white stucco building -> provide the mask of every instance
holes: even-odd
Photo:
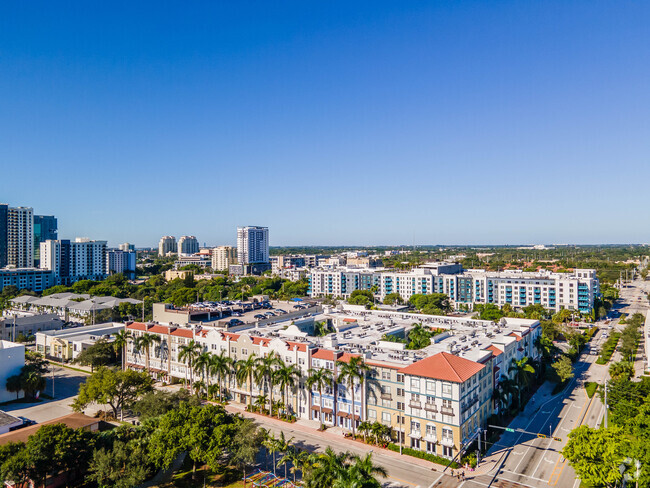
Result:
[[[0,340],[0,403],[16,399],[16,393],[8,392],[6,388],[7,379],[12,376],[19,374],[25,363],[25,345],[2,340]],[[25,395],[21,392],[19,398]]]

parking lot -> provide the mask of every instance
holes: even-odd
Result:
[[[315,302],[296,300],[283,301],[277,300],[268,300],[259,302],[224,301],[220,302],[202,302],[191,305],[194,310],[204,308],[211,311],[219,311],[223,317],[217,322],[225,324],[229,327],[237,327],[245,325],[267,325],[288,320],[294,320],[302,316],[308,316],[320,310]]]

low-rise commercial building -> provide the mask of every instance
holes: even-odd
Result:
[[[124,329],[124,324],[120,323],[113,322],[74,328],[55,331],[36,332],[36,351],[42,354],[49,358],[66,361],[71,361],[77,358],[80,353],[96,343],[100,339],[112,342],[116,333]]]
[[[8,316],[4,316],[0,321],[0,339],[14,341],[20,336],[29,337],[41,331],[58,330],[63,328],[64,323],[57,314],[31,314]]]
[[[14,286],[20,290],[26,289],[36,292],[40,292],[54,285],[55,281],[54,276],[52,271],[33,268],[4,268],[0,270],[0,291],[7,286]]]
[[[6,402],[24,396],[23,392],[16,393],[7,391],[6,387],[7,379],[12,376],[19,374],[25,363],[25,345],[4,340],[0,340],[0,403]]]

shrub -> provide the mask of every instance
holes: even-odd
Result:
[[[455,469],[459,467],[459,464],[448,459],[425,452],[406,447],[403,447],[402,450],[403,454],[404,454],[418,458],[428,460],[428,461]],[[400,446],[393,443],[390,443],[387,447],[391,450],[395,452],[400,452]]]
[[[593,397],[598,388],[598,383],[594,382],[586,382],[585,385],[585,389],[587,394],[589,398]]]
[[[616,348],[619,339],[621,334],[618,332],[612,332],[611,336],[607,340],[604,344],[601,352],[600,356],[596,362],[598,364],[606,364],[611,358]]]

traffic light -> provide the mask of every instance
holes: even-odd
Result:
[[[539,438],[545,438],[548,437],[544,434],[538,433],[537,436]]]

